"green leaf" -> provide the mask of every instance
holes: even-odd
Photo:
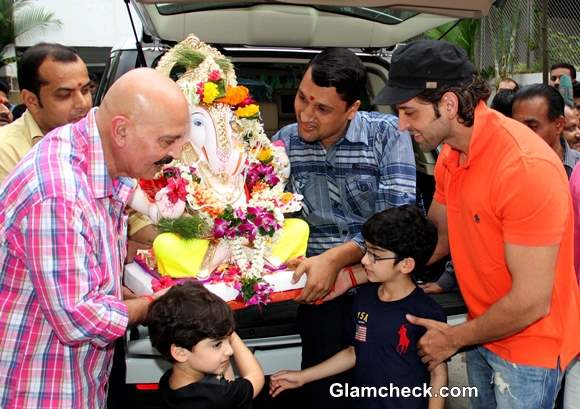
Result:
[[[240,292],[244,301],[247,302],[255,293],[254,289],[254,285],[261,281],[262,281],[261,277],[242,277],[240,282],[241,288]]]
[[[16,39],[25,36],[29,33],[34,30],[47,28],[51,26],[62,26],[62,22],[56,18],[53,12],[43,7],[38,7],[33,1],[27,0],[0,0],[0,49],[4,49],[6,45],[15,43]]]
[[[175,50],[175,65],[182,67],[186,70],[195,69],[205,58],[203,54],[197,51],[192,50],[185,46],[181,46]]]
[[[207,237],[209,232],[209,226],[199,215],[195,214],[193,215],[184,215],[175,219],[163,218],[158,221],[158,228],[161,233],[173,233],[178,235],[185,239],[198,239]]]
[[[220,80],[216,82],[216,84],[218,88],[218,95],[216,98],[216,99],[225,97],[226,95],[225,83],[223,79],[220,79]]]
[[[229,59],[225,58],[218,58],[220,59],[216,59],[216,62],[222,71],[222,72],[226,73],[229,71],[233,71],[234,69],[233,65]]]

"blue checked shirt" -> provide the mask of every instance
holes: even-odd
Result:
[[[308,143],[299,138],[297,124],[288,125],[273,136],[273,140],[283,140],[291,165],[291,173],[287,189],[304,196],[304,205],[300,216],[309,223],[310,229],[308,256],[317,255],[348,240],[353,240],[362,248],[363,240],[360,231],[363,223],[374,214],[387,208],[415,202],[416,190],[416,172],[413,149],[409,133],[398,131],[398,120],[395,116],[374,112],[359,112],[349,125],[345,137],[326,150],[320,142]]]

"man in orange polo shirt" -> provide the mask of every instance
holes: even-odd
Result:
[[[409,131],[422,150],[430,151],[444,144],[435,169],[436,191],[428,216],[438,225],[439,239],[434,258],[451,252],[460,288],[468,308],[469,321],[453,326],[408,315],[409,322],[428,328],[419,343],[420,354],[431,369],[464,347],[477,346],[466,353],[469,383],[478,388],[478,397],[471,400],[473,408],[551,408],[559,388],[563,371],[580,350],[580,295],[573,268],[573,216],[566,174],[558,157],[549,146],[524,125],[488,109],[485,103],[490,94],[488,84],[477,76],[463,49],[442,41],[421,40],[396,50],[392,58],[389,82],[376,101],[382,104],[397,104],[401,129]]]

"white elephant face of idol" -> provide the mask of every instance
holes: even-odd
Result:
[[[190,130],[189,139],[194,148],[199,152],[201,152],[204,146],[207,153],[208,145],[212,146],[215,150],[216,140],[215,126],[212,119],[208,111],[198,106],[193,106],[189,109],[191,110],[190,123]]]
[[[234,115],[229,106],[218,104],[207,108],[199,106],[191,106],[191,128],[189,136],[191,143],[199,158],[207,163],[212,172],[216,175],[221,174],[232,176],[241,172],[245,162],[245,154],[240,146],[236,145],[233,139],[235,134],[232,129],[232,124],[234,120]]]

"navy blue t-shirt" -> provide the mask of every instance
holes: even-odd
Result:
[[[390,383],[400,387],[417,387],[429,386],[430,378],[427,370],[417,353],[417,342],[426,331],[424,327],[413,325],[406,320],[405,315],[410,314],[420,317],[446,322],[446,316],[441,306],[417,287],[413,292],[403,299],[389,302],[380,301],[378,294],[380,283],[369,283],[358,288],[354,299],[353,310],[352,342],[356,352],[356,364],[354,370],[354,382],[357,387],[370,386],[389,388]],[[417,409],[428,407],[428,398],[396,397],[353,398],[353,407],[374,409],[385,408]]]

